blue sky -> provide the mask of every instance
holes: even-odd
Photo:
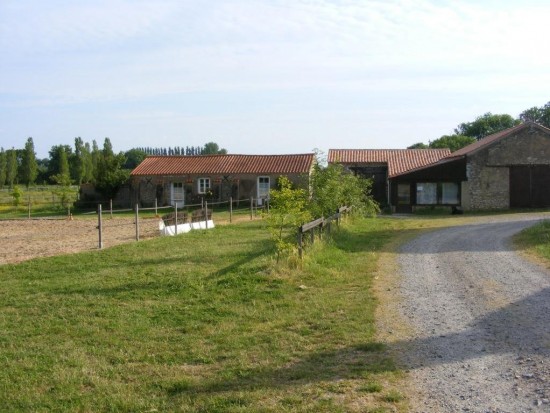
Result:
[[[403,148],[419,141],[427,142],[452,132],[455,126],[488,112],[518,115],[522,110],[550,102],[550,56],[547,43],[550,6],[546,1],[435,1],[423,0],[353,1],[273,0],[153,1],[127,0],[63,1],[0,0],[0,147],[23,147],[27,137],[32,136],[39,157],[45,157],[52,144],[73,144],[76,136],[101,143],[109,136],[117,152],[139,146],[197,146],[213,140],[232,153],[302,153],[318,148],[326,152],[330,148]]]

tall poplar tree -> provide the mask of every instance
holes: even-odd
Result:
[[[27,188],[35,182],[38,174],[38,165],[36,159],[36,154],[34,149],[34,145],[32,137],[29,137],[26,142],[21,161],[22,181],[26,184]]]
[[[88,183],[93,182],[94,173],[94,169],[90,144],[86,142],[82,151],[83,161],[84,165],[84,169],[83,182]]]
[[[83,154],[84,150],[84,143],[81,137],[76,137],[75,140],[75,149],[73,161],[73,177],[77,185],[80,185],[83,181],[85,173],[85,163]]]
[[[1,148],[0,149],[0,189],[3,188],[6,182],[7,162],[6,152],[5,152],[3,147]]]
[[[6,163],[6,182],[10,188],[16,183],[17,175],[17,170],[18,168],[16,151],[13,147],[11,150],[7,150],[6,153],[7,160]]]
[[[70,169],[67,152],[64,146],[57,146],[58,169],[58,173],[54,177],[54,181],[60,185],[65,186],[70,186]]]

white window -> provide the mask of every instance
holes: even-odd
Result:
[[[173,206],[177,202],[179,206],[183,205],[184,201],[184,187],[183,182],[173,182],[172,184],[171,203]]]
[[[417,205],[430,205],[437,204],[437,183],[417,183],[417,202],[416,200]]]
[[[258,177],[258,198],[268,198],[269,194],[270,186],[270,178],[265,176],[260,176],[262,177]]]
[[[211,186],[210,182],[210,178],[199,178],[198,181],[198,193],[200,194],[204,194],[208,192],[210,190]]]

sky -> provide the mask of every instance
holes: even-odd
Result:
[[[550,58],[547,27],[550,5],[546,0],[454,1],[436,0],[202,0],[93,0],[0,0],[0,147],[23,148],[28,137],[32,137],[38,157],[46,157],[51,146],[61,144],[73,145],[75,136],[102,144],[105,137],[109,137],[116,152],[136,147],[202,146],[211,140],[235,154],[307,153],[316,148],[326,153],[330,148],[404,148],[417,142],[427,142],[451,133],[459,123],[471,121],[487,112],[517,116],[524,110],[550,102]]]

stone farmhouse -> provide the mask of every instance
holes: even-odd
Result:
[[[293,184],[307,187],[316,156],[312,153],[307,154],[275,155],[235,155],[229,154],[219,155],[179,156],[149,156],[131,172],[130,181],[133,202],[145,207],[154,205],[156,199],[159,205],[183,205],[200,203],[204,199],[214,202],[255,198],[260,206],[268,196],[270,188],[276,187],[278,176],[287,176]]]

